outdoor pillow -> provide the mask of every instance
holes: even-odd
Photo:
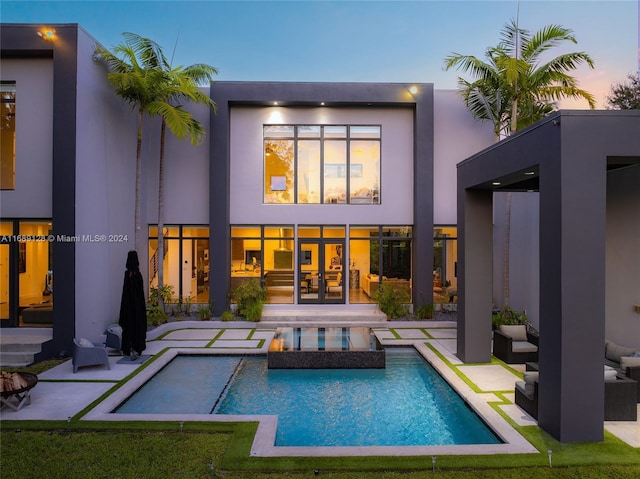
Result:
[[[515,341],[527,341],[526,329],[525,325],[500,325],[499,329],[501,333],[502,333],[510,337]]]
[[[605,370],[604,373],[604,380],[607,381],[612,380],[616,380],[616,371],[614,370]]]
[[[629,356],[635,353],[635,349],[618,345],[612,342],[608,342],[606,352],[606,358],[612,361],[620,362],[622,356]]]
[[[108,332],[113,334],[121,336],[122,334],[122,327],[117,324],[111,324],[107,329]]]
[[[83,338],[80,338],[78,341],[79,346],[84,347],[95,347],[95,346],[92,342],[87,339]]]
[[[621,366],[621,368],[625,373],[627,369],[629,367],[640,367],[640,357],[629,356],[626,356],[622,357],[620,362]]]
[[[523,377],[526,384],[533,384],[539,380],[539,372],[535,371],[528,371],[523,374]]]

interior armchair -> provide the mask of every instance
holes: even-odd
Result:
[[[493,353],[495,357],[509,364],[532,362],[538,362],[538,336],[528,332],[525,325],[501,325],[498,330],[494,331],[493,340]]]
[[[342,274],[340,271],[337,275],[335,280],[326,280],[326,291],[329,295],[334,294],[341,294],[342,290]]]

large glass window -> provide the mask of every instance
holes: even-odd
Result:
[[[411,226],[351,226],[350,231],[349,256],[350,270],[350,303],[367,303],[376,302],[376,294],[381,284],[386,284],[405,293],[408,302],[411,297],[411,262],[412,230]]]
[[[172,225],[164,227],[164,254],[162,259],[164,284],[173,286],[173,300],[179,300],[205,304],[209,302],[209,264],[210,260],[209,239],[209,228],[205,226],[180,226]],[[149,287],[157,287],[160,258],[158,253],[157,226],[150,226],[149,231]]]
[[[457,303],[457,228],[453,227],[434,228],[433,256],[433,303]]]
[[[294,228],[290,225],[274,225],[264,226],[252,225],[242,226],[238,225],[231,228],[231,292],[242,283],[251,280],[259,280],[267,289],[267,303],[276,304],[292,304],[294,292]]]
[[[381,127],[376,125],[364,126],[330,125],[268,125],[263,128],[264,138],[264,202],[268,204],[289,203],[314,204],[378,204],[380,200],[380,149]]]
[[[15,82],[0,82],[1,107],[0,115],[0,189],[5,190],[11,190],[15,189],[15,167],[16,145],[16,106],[15,102],[16,98],[16,86]]]

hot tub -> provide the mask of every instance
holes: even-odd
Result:
[[[336,369],[385,368],[385,352],[372,330],[364,327],[328,327],[324,328],[310,327],[299,328],[293,327],[285,327],[277,329],[268,351],[268,369]]]

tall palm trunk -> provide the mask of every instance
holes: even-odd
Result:
[[[138,111],[137,145],[136,154],[135,190],[134,209],[134,248],[136,252],[140,252],[140,241],[141,219],[141,157],[142,137],[143,133],[142,130],[144,110],[141,106]]]
[[[159,167],[158,205],[158,246],[157,250],[158,260],[158,290],[161,291],[164,285],[164,203],[164,155],[165,145],[166,123],[162,119],[161,128],[160,144]],[[163,312],[164,310],[164,302],[162,294],[158,294],[158,305]]]

